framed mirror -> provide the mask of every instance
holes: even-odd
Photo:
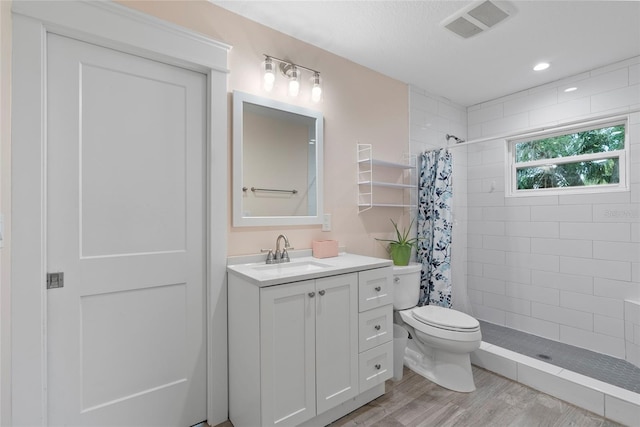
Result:
[[[322,190],[323,176],[323,115],[319,112],[234,90],[233,97],[233,226],[264,226],[321,224],[323,208]]]

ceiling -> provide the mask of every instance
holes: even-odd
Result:
[[[216,5],[396,79],[448,99],[463,106],[469,106],[587,71],[605,65],[640,55],[640,1],[493,1],[510,12],[510,16],[486,31],[465,39],[443,27],[442,22],[475,2],[447,0],[403,1],[224,1],[210,0]],[[550,62],[551,68],[535,73],[532,67],[540,61]]]

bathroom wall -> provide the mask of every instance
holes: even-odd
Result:
[[[11,325],[10,262],[10,191],[11,164],[10,157],[11,115],[10,110],[11,88],[10,82],[11,60],[11,1],[0,1],[0,196],[0,211],[4,216],[3,246],[0,250],[0,405],[0,425],[10,425],[11,415],[11,377],[10,373],[11,365]]]
[[[452,298],[454,308],[469,313],[471,312],[466,290],[467,258],[467,211],[466,206],[467,194],[467,151],[466,146],[455,146],[452,139],[449,145],[446,139],[446,134],[451,134],[463,139],[467,139],[467,112],[465,107],[456,104],[447,99],[433,95],[417,87],[410,87],[410,123],[411,153],[418,155],[424,152],[443,147],[449,147],[453,157],[454,171],[452,184],[453,188],[453,212],[454,220],[452,242],[451,280],[453,285]]]
[[[262,248],[273,248],[277,235],[283,232],[287,234],[292,246],[298,249],[311,247],[312,239],[336,239],[351,252],[388,258],[385,247],[373,238],[378,237],[389,238],[393,230],[389,218],[407,220],[408,214],[401,209],[391,208],[373,209],[358,215],[356,175],[356,146],[357,142],[372,144],[375,156],[387,161],[401,161],[403,152],[407,152],[409,148],[408,89],[406,85],[342,58],[224,10],[205,1],[130,2],[120,2],[133,8],[194,30],[226,43],[230,44],[228,91],[239,90],[322,111],[325,119],[325,147],[324,212],[332,215],[332,232],[322,232],[319,226],[233,228],[229,222],[228,255],[256,253]],[[262,90],[263,53],[290,60],[321,72],[323,88],[323,101],[314,105],[306,94],[310,89],[306,80],[310,75],[303,74],[300,96],[294,99],[287,97],[285,80],[278,76],[274,90],[270,94]],[[229,174],[229,193],[215,197],[226,197],[231,210],[231,167]],[[229,153],[231,156],[231,139],[229,139]]]
[[[575,76],[468,108],[468,136],[470,140],[488,139],[468,146],[467,172],[468,182],[468,287],[474,315],[484,320],[581,347],[638,362],[637,346],[625,346],[625,300],[640,300],[640,111],[640,56]],[[628,137],[629,137],[631,191],[625,192],[505,198],[504,165],[506,144],[502,136],[542,127],[631,111]],[[638,336],[637,322],[626,321],[628,337]],[[578,86],[578,91],[565,93],[564,88]]]

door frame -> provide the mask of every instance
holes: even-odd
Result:
[[[12,7],[13,28],[12,63],[12,131],[11,204],[12,208],[11,279],[11,419],[12,425],[47,426],[47,296],[45,285],[47,259],[46,230],[47,173],[46,106],[46,45],[48,32],[59,34],[199,72],[207,75],[206,197],[206,273],[207,309],[206,313],[207,349],[207,420],[212,426],[228,419],[227,374],[227,327],[226,286],[228,146],[227,141],[227,57],[230,46],[189,30],[111,2],[77,1],[14,1]]]

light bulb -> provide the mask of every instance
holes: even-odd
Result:
[[[289,82],[289,95],[293,97],[294,97],[298,96],[300,87],[300,84],[298,80],[298,71],[297,69],[294,65],[291,71],[291,76]]]
[[[319,102],[321,98],[322,94],[322,89],[320,85],[320,78],[319,73],[315,73],[314,76],[314,81],[311,93],[311,98],[313,102]]]
[[[273,62],[271,58],[267,57],[265,61],[264,85],[265,91],[271,91],[273,88],[275,80],[275,74],[273,68]]]

